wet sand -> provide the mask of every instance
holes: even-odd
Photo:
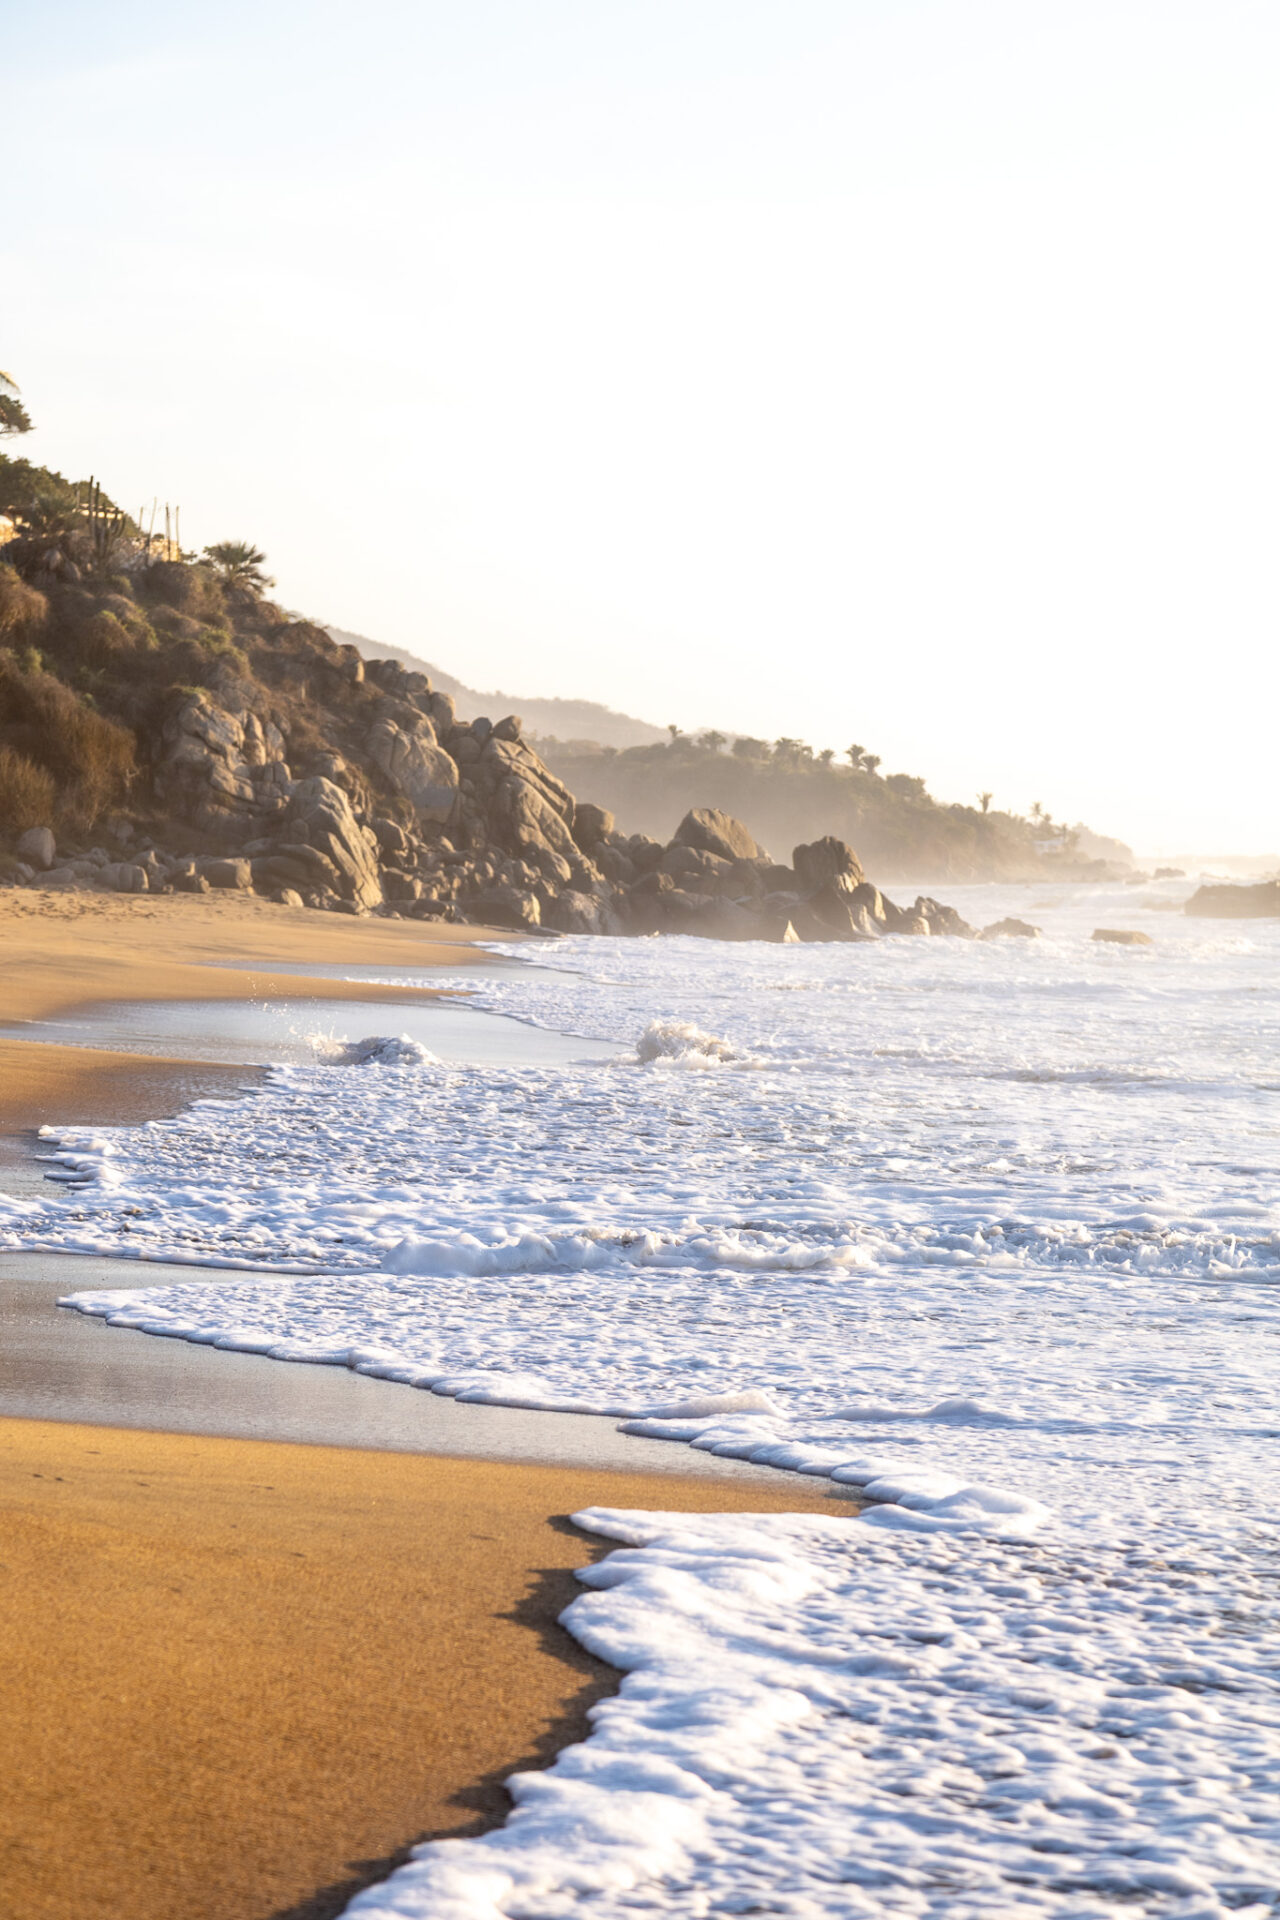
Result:
[[[100,1318],[56,1307],[59,1299],[79,1290],[199,1285],[218,1276],[207,1269],[84,1255],[0,1252],[0,1417],[94,1423],[139,1429],[540,1464],[745,1482],[776,1492],[778,1471],[620,1432],[617,1418],[461,1402],[423,1389],[375,1379],[343,1367],[289,1362],[111,1327]]]
[[[778,1475],[776,1493],[757,1484],[131,1431],[0,1419],[0,1612],[0,1750],[5,1756],[0,1812],[0,1909],[38,1920],[325,1920],[367,1882],[382,1879],[420,1838],[477,1830],[505,1817],[504,1777],[521,1767],[543,1765],[586,1730],[585,1709],[616,1683],[616,1674],[578,1648],[555,1620],[577,1590],[571,1571],[600,1552],[565,1517],[586,1503],[685,1510],[834,1509],[814,1484]]]
[[[474,942],[487,938],[510,940],[517,936],[469,926],[352,917],[285,907],[244,894],[125,896],[16,890],[0,892],[0,1018],[34,1020],[91,1000],[250,998],[264,996],[335,997],[335,983],[289,973],[289,962],[371,965],[405,968],[485,962]],[[249,961],[255,966],[253,986],[237,968]],[[353,989],[353,997],[378,997],[366,984]]]
[[[329,1920],[361,1885],[384,1878],[415,1840],[498,1824],[508,1811],[502,1780],[586,1733],[585,1709],[618,1679],[555,1623],[577,1588],[570,1571],[603,1550],[570,1526],[566,1515],[588,1504],[683,1510],[851,1510],[826,1484],[716,1461],[695,1477],[687,1450],[618,1437],[610,1424],[484,1408],[465,1408],[383,1382],[153,1340],[75,1318],[51,1338],[57,1291],[173,1278],[155,1266],[21,1257],[4,1259],[10,1388],[0,1399],[0,1912],[51,1920]],[[319,916],[250,899],[0,894],[0,1019],[35,1019],[101,1001],[412,997],[288,974],[290,961],[406,968],[464,962],[477,930]],[[253,1078],[244,1068],[0,1040],[0,1130],[160,1117],[207,1093],[233,1093]],[[296,1444],[343,1433],[349,1409],[361,1445]],[[190,1420],[205,1431],[141,1430],[162,1419],[167,1394],[174,1424]],[[10,1164],[0,1178],[28,1186],[32,1168]],[[624,1444],[653,1470],[619,1470]],[[291,1435],[290,1440],[228,1437],[225,1430]],[[17,1405],[57,1418],[1,1417]],[[543,1444],[556,1465],[528,1457]]]
[[[353,918],[285,907],[239,894],[199,896],[123,896],[14,890],[0,893],[0,1022],[39,1020],[101,1002],[155,1000],[356,1000],[408,1004],[434,994],[428,982],[416,989],[341,982],[289,972],[289,961],[393,967],[461,966],[486,959],[473,943],[484,931],[470,927]],[[107,1048],[53,1046],[33,1040],[0,1038],[0,1133],[33,1130],[44,1124],[134,1123],[175,1113],[197,1096],[233,1092],[252,1078],[244,1068],[134,1055]]]

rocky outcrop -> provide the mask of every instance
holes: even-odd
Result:
[[[732,816],[716,808],[697,807],[685,814],[674,836],[674,843],[730,860],[767,861],[769,856],[756,842],[746,827]]]
[[[1212,884],[1199,887],[1186,903],[1185,912],[1189,915],[1206,917],[1245,918],[1280,917],[1280,880],[1271,880],[1252,885],[1234,884]]]
[[[409,729],[388,715],[377,720],[369,732],[367,743],[370,758],[424,821],[444,826],[452,817],[459,789],[458,765],[439,745],[430,719],[416,714]]]
[[[378,860],[378,843],[375,834],[357,820],[345,791],[321,776],[293,782],[283,822],[283,831],[296,836],[295,845],[303,843],[326,859],[336,876],[335,887],[340,897],[366,909],[382,904],[383,895]]]
[[[222,704],[208,691],[200,690],[186,696],[167,718],[162,729],[161,754],[152,779],[157,799],[177,816],[212,838],[231,844],[286,806],[291,782],[280,729],[251,710]]]
[[[533,868],[556,892],[569,887],[589,893],[600,875],[593,873],[572,832],[576,807],[572,794],[545,767],[534,751],[518,737],[518,722],[514,716],[495,727],[485,718],[448,735],[449,749],[458,764],[460,784],[457,819],[465,841],[474,848],[490,843]]]
[[[176,845],[149,844],[126,817],[107,823],[116,851],[93,848],[59,858],[52,834],[43,829],[25,835],[10,873],[21,883],[134,892],[247,892],[327,910],[457,920],[529,933],[690,935],[728,940],[869,942],[897,935],[972,935],[955,911],[927,897],[901,909],[869,881],[852,847],[833,836],[794,848],[790,866],[775,862],[741,821],[715,807],[687,812],[669,843],[620,831],[608,809],[576,800],[525,739],[518,715],[463,721],[427,677],[390,662],[360,662],[330,648],[305,624],[291,630],[290,677],[275,679],[276,695],[245,666],[174,698],[151,745],[152,796]]]
[[[816,892],[829,885],[850,892],[864,883],[865,876],[857,856],[846,843],[834,837],[829,836],[815,842],[795,847],[792,858],[797,882],[807,892]]]
[[[718,938],[782,941],[870,941],[897,934],[973,936],[973,930],[950,908],[922,895],[909,910],[898,907],[865,879],[858,857],[846,843],[831,838],[794,849],[792,867],[776,865],[741,824],[729,816],[702,809],[701,818],[688,815],[667,849],[637,836],[605,835],[595,850],[596,863],[613,879],[607,860],[613,856],[639,875],[616,890],[614,910],[632,933],[683,932]],[[713,838],[720,848],[757,847],[754,857],[712,851],[705,843]]]

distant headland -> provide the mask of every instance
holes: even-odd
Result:
[[[842,763],[793,739],[761,740],[659,728],[584,701],[531,702],[532,715],[459,713],[480,699],[442,671],[288,613],[269,598],[264,554],[244,540],[183,553],[175,522],[158,535],[90,483],[0,455],[0,880],[128,891],[243,889],[317,907],[570,932],[690,931],[729,938],[871,939],[885,932],[961,931],[959,918],[925,896],[898,909],[866,877],[920,881],[1121,878],[1130,872],[1128,848],[1034,815],[938,804],[917,777],[881,773],[877,756],[852,745]],[[776,860],[765,841],[795,852]]]

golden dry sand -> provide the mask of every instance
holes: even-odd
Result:
[[[289,976],[289,962],[406,966],[457,965],[479,957],[473,944],[486,930],[445,924],[360,918],[287,907],[242,894],[128,896],[15,889],[0,892],[0,1019],[44,1018],[90,1001],[267,997],[413,997],[409,992]],[[225,963],[260,962],[252,988]]]
[[[577,1590],[571,1571],[600,1552],[564,1518],[584,1504],[687,1510],[842,1510],[808,1481],[780,1477],[776,1493],[755,1483],[495,1463],[0,1420],[0,1912],[30,1920],[312,1920],[337,1913],[360,1884],[383,1878],[418,1838],[488,1826],[507,1812],[501,1779],[521,1766],[540,1765],[585,1731],[585,1708],[616,1683],[614,1672],[581,1651],[555,1619]]]
[[[500,1822],[508,1807],[500,1781],[521,1766],[544,1764],[585,1730],[584,1711],[617,1677],[584,1654],[555,1621],[576,1590],[570,1570],[602,1550],[569,1527],[566,1514],[590,1504],[693,1510],[842,1510],[808,1481],[780,1474],[776,1491],[757,1482],[558,1468],[6,1420],[0,1436],[0,1916],[24,1920],[329,1920],[363,1883],[383,1879],[416,1839]],[[339,997],[342,985],[289,975],[290,962],[458,966],[479,930],[328,916],[233,895],[142,898],[15,891],[0,894],[0,1019],[39,1018],[108,999]],[[0,1040],[0,1132],[52,1123],[130,1122],[174,1111],[195,1095],[245,1082],[247,1070]],[[254,974],[211,963],[262,962]]]
[[[290,963],[362,964],[397,968],[446,964],[454,968],[483,957],[471,942],[485,933],[477,928],[348,917],[293,908],[238,894],[127,896],[12,890],[0,892],[0,1021],[48,1018],[95,1002],[160,999],[378,999],[402,1004],[435,992],[330,981],[289,973]],[[248,1070],[0,1038],[0,1132],[56,1124],[133,1123],[171,1113],[195,1096],[246,1083]],[[261,962],[248,972],[226,962]]]

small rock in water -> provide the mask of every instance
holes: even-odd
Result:
[[[1271,880],[1252,885],[1223,884],[1201,886],[1185,905],[1185,912],[1192,916],[1242,918],[1280,916],[1280,880]],[[22,843],[17,850],[22,853]]]
[[[1038,938],[1041,930],[1032,924],[1015,917],[1007,917],[982,929],[978,935],[979,940],[988,940],[1000,938]],[[1095,934],[1095,938],[1102,937],[1101,934]]]
[[[1149,946],[1154,944],[1150,935],[1139,930],[1125,930],[1101,928],[1094,931],[1092,937],[1093,941],[1128,946]]]

